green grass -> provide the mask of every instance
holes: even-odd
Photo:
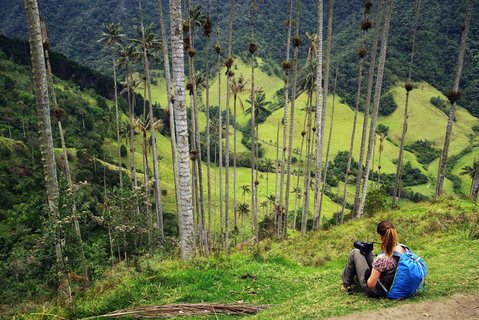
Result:
[[[452,171],[453,174],[461,178],[461,192],[467,195],[471,194],[470,193],[470,189],[472,180],[469,175],[460,175],[463,167],[468,166],[472,166],[474,161],[479,158],[479,147],[474,147],[472,151],[459,159],[453,168]]]
[[[437,148],[442,148],[443,138],[448,117],[430,103],[430,98],[439,96],[445,99],[442,93],[426,83],[420,83],[416,89],[411,92],[409,103],[409,123],[406,138],[406,145],[420,139],[432,140]],[[395,162],[399,153],[399,144],[402,127],[402,122],[405,100],[405,95],[402,86],[398,85],[392,88],[395,101],[398,106],[397,110],[388,116],[379,118],[378,122],[389,126],[389,136],[384,142],[381,164],[381,172],[386,173],[396,173],[396,167]],[[336,111],[333,127],[330,160],[334,158],[338,152],[349,150],[352,125],[354,113],[350,107],[342,103],[338,96],[335,101]],[[472,130],[473,126],[478,124],[479,120],[468,113],[465,109],[458,107],[456,113],[456,121],[454,125],[450,151],[450,155],[454,155],[473,143],[477,143],[478,138]],[[277,127],[283,117],[283,108],[280,108],[268,117],[265,122],[259,125],[259,138],[265,151],[264,158],[276,159],[276,143]],[[437,159],[430,164],[425,166],[421,165],[413,154],[406,150],[404,162],[410,161],[413,166],[419,169],[430,178],[430,184],[411,187],[411,189],[429,196],[434,194],[434,182],[437,175]],[[272,101],[277,90],[283,87],[283,81],[275,76],[270,76],[256,67],[255,74],[255,84],[262,87],[265,91],[267,100]],[[293,148],[300,150],[302,137],[300,133],[303,129],[305,114],[304,108],[307,102],[306,94],[302,94],[296,101],[295,124],[293,143]],[[161,103],[162,108],[166,108],[167,101],[165,85],[165,81],[160,72],[154,71],[158,77],[152,89],[153,101]],[[249,95],[250,68],[249,63],[236,59],[233,68],[236,76],[243,75],[248,82],[245,91],[239,95],[247,108],[246,100]],[[363,119],[363,114],[359,113],[353,152],[353,157],[358,161]],[[215,76],[210,82],[210,105],[218,105],[218,80]],[[332,96],[328,97],[327,117],[325,133],[327,138],[329,131],[331,114]],[[249,119],[249,115],[244,115],[238,103],[238,114],[237,121],[240,126],[246,124]],[[226,79],[222,76],[222,109],[226,108]],[[377,140],[375,153],[373,170],[377,170],[379,163],[379,140]],[[242,135],[238,130],[238,153],[247,151],[246,147],[240,143]],[[204,113],[200,111],[200,131],[204,133],[205,121]],[[453,193],[452,182],[446,181],[444,188],[445,192]],[[281,156],[283,126],[280,125],[279,143]],[[205,92],[201,93],[201,103],[205,104]],[[297,151],[294,155],[298,160],[301,156]],[[299,162],[294,164],[292,168],[299,168]],[[230,104],[231,113],[233,109],[233,100]],[[303,160],[305,157],[305,147],[303,147]],[[142,93],[143,89],[139,87],[138,92]],[[265,62],[259,59],[259,65]],[[327,154],[324,149],[323,157]],[[232,137],[230,143],[232,149]]]
[[[430,98],[438,96],[447,101],[447,100],[441,92],[426,83],[420,83],[419,86],[410,93],[409,106],[408,131],[406,137],[406,145],[410,144],[417,140],[426,139],[434,142],[436,148],[442,148],[447,122],[447,115],[435,107],[430,102]],[[470,115],[465,109],[458,107],[456,113],[456,122],[454,123],[450,151],[450,155],[455,155],[469,145],[469,135],[473,134],[472,127],[478,123],[478,119]],[[402,124],[405,102],[405,92],[403,88],[399,86],[393,87],[394,98],[398,107],[395,112],[388,116],[379,118],[379,122],[389,126],[389,134],[392,140],[397,144],[399,144],[402,128]]]
[[[479,276],[477,272],[479,257],[476,253],[479,249],[478,232],[479,213],[472,202],[444,198],[439,203],[406,205],[399,209],[381,213],[374,217],[353,221],[331,229],[313,233],[304,238],[294,232],[287,241],[278,243],[267,240],[263,241],[256,247],[243,246],[229,256],[218,256],[207,258],[196,258],[188,262],[182,262],[158,255],[142,257],[139,262],[130,265],[118,264],[90,289],[69,306],[45,305],[49,313],[71,318],[96,315],[131,306],[203,302],[234,303],[241,301],[246,303],[271,305],[270,309],[251,318],[260,319],[296,319],[319,318],[395,306],[399,303],[417,302],[445,297],[455,293],[479,293]],[[397,227],[402,242],[408,245],[425,260],[428,268],[427,289],[425,293],[403,302],[395,302],[383,299],[370,299],[356,289],[354,296],[349,296],[340,291],[340,275],[355,239],[378,241],[375,231],[376,222],[384,219],[391,220]],[[248,273],[257,277],[255,281],[250,278],[241,278]]]

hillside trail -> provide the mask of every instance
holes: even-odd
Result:
[[[328,318],[330,320],[368,320],[372,319],[391,320],[422,320],[426,319],[455,320],[479,320],[479,294],[473,295],[468,295],[458,294],[445,299],[415,303],[400,304],[400,306],[367,312],[362,312],[350,315],[338,317]]]

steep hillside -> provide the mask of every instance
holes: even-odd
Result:
[[[438,98],[447,101],[442,93],[427,83],[419,83],[416,89],[412,91],[409,103],[410,107],[406,145],[409,151],[405,151],[405,162],[410,162],[413,168],[417,168],[428,177],[428,183],[406,187],[411,190],[431,197],[434,193],[435,180],[437,173],[438,154],[429,159],[417,159],[418,155],[425,154],[424,150],[412,151],[411,147],[418,140],[429,140],[435,150],[441,150],[443,143],[443,139],[447,121],[447,115],[437,107],[431,103],[431,99]],[[276,138],[278,122],[280,126],[279,146],[281,150],[283,144],[282,139],[283,128],[282,123],[284,111],[276,93],[283,87],[283,81],[275,75],[270,75],[261,69],[263,62],[260,58],[258,64],[259,68],[255,72],[255,83],[264,90],[266,99],[270,102],[268,109],[275,110],[264,122],[259,124],[259,136],[264,152],[264,157],[276,161]],[[381,173],[386,174],[394,174],[396,170],[396,160],[398,156],[405,101],[405,94],[402,85],[396,84],[389,92],[393,97],[396,108],[389,116],[379,116],[379,123],[387,127],[387,138],[384,142],[383,151],[381,157]],[[479,125],[479,120],[462,107],[458,107],[454,126],[450,152],[451,156],[458,155],[472,157],[477,157],[477,152],[468,149],[478,143],[474,141],[479,133],[473,129]],[[336,108],[333,126],[330,160],[334,159],[340,151],[348,151],[354,115],[354,111],[347,105],[341,97],[337,97],[335,103]],[[307,99],[306,94],[302,94],[296,101],[295,126],[293,141],[294,157],[299,160],[302,137],[300,133],[303,129]],[[236,77],[242,75],[247,82],[245,90],[239,95],[245,110],[251,106],[247,101],[250,95],[250,67],[240,59],[236,59],[234,67]],[[156,72],[155,84],[153,88],[153,100],[165,109],[167,105],[165,83],[161,73]],[[358,160],[363,118],[363,114],[359,113],[353,155],[354,159]],[[245,127],[249,122],[250,116],[244,113],[238,101],[237,112],[237,122],[239,128]],[[211,81],[210,96],[210,105],[217,106],[218,100],[217,90],[218,80],[215,76]],[[247,148],[241,142],[242,134],[240,129],[238,133],[238,152],[248,152]],[[226,83],[222,80],[222,108],[226,109]],[[332,108],[327,109],[326,134],[329,134]],[[204,132],[205,121],[204,112],[200,112],[200,131]],[[379,151],[376,149],[373,171],[377,171],[379,163]],[[453,182],[446,179],[445,188],[448,192],[453,192]],[[348,198],[354,194],[354,187],[349,187]],[[292,165],[296,169],[304,169],[299,162]],[[205,102],[204,91],[201,92],[203,108]],[[328,105],[332,107],[332,95],[329,96]],[[230,105],[231,115],[233,111],[233,101]],[[301,158],[305,160],[304,146]],[[452,172],[458,178],[457,170]],[[458,186],[456,192],[464,189]],[[322,156],[326,155],[325,149]]]
[[[124,0],[90,1],[67,1],[40,1],[41,9],[46,18],[53,47],[76,61],[110,74],[110,63],[109,52],[96,42],[103,24],[110,22],[121,22],[129,37],[134,37],[135,33],[133,26],[138,24],[137,2]],[[422,0],[421,5],[421,18],[418,35],[417,48],[413,77],[414,81],[426,81],[443,92],[451,87],[453,74],[457,57],[457,51],[466,3],[443,0]],[[333,30],[332,64],[340,69],[340,94],[350,105],[354,101],[357,51],[359,44],[359,26],[361,19],[363,1],[336,0]],[[263,0],[258,2],[258,9],[256,13],[255,26],[258,30],[255,34],[259,46],[258,56],[263,57],[269,63],[274,62],[279,65],[285,59],[286,29],[284,22],[289,16],[289,1],[279,1]],[[406,77],[414,18],[414,2],[395,2],[391,30],[390,45],[386,67],[385,84],[387,88]],[[464,107],[479,116],[479,94],[478,90],[479,63],[476,58],[479,47],[479,10],[473,10],[473,15],[466,56],[466,61],[461,87],[464,93]],[[0,11],[4,13],[4,18],[0,22],[0,33],[15,37],[25,37],[26,32],[22,1],[0,0]],[[233,48],[235,53],[245,56],[249,39],[249,1],[237,1],[234,28]],[[316,0],[303,0],[301,4],[301,34],[304,38],[305,32],[315,33],[316,20]],[[158,31],[158,15],[155,1],[143,1],[146,24],[153,23]],[[221,0],[221,24],[224,28],[227,22],[228,0]],[[198,61],[204,61],[203,53],[204,41],[200,40],[196,42],[198,47]],[[307,41],[305,37],[300,54],[304,58],[307,52]],[[168,1],[161,1],[168,22]],[[192,3],[201,5],[204,11],[206,7],[206,0],[199,0]],[[212,5],[212,16],[216,24],[216,7]],[[213,32],[213,46],[216,37]],[[324,9],[326,14],[328,9],[326,4]],[[227,38],[223,34],[222,43]]]

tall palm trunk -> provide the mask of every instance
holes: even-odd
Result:
[[[445,179],[449,148],[455,115],[456,103],[460,98],[459,87],[464,61],[464,57],[468,32],[469,32],[470,24],[472,13],[473,0],[468,0],[467,11],[466,10],[465,20],[461,37],[458,60],[456,68],[456,74],[452,91],[448,95],[451,106],[449,113],[442,153],[440,159],[438,176],[436,188],[436,196],[441,196],[443,192],[443,184]]]
[[[478,197],[479,193],[479,160],[478,160],[475,168],[475,172],[472,185],[472,190],[471,195],[474,202],[477,202]]]
[[[251,4],[250,18],[251,36],[251,40],[249,45],[249,49],[251,56],[251,125],[251,151],[252,155],[251,166],[251,202],[253,222],[253,230],[254,240],[256,244],[259,240],[259,233],[257,211],[257,190],[255,174],[255,164],[257,160],[258,162],[256,148],[257,150],[257,141],[255,135],[256,117],[255,94],[255,80],[254,76],[255,64],[255,53],[257,48],[254,39],[254,3]],[[268,172],[267,174],[267,181],[268,179]]]
[[[233,224],[235,237],[235,241],[234,245],[236,245],[236,237],[238,228],[237,225],[237,196],[236,198],[237,182],[237,123],[236,125],[237,117],[237,93],[233,93],[233,104],[233,191],[234,189],[233,196],[233,205],[234,211]]]
[[[322,121],[321,134],[322,138],[321,145],[321,150],[325,149],[324,148],[324,133],[326,121],[326,115],[328,98],[329,90],[329,77],[331,49],[332,39],[333,21],[334,9],[334,0],[329,0],[328,7],[328,22],[326,43],[326,47],[324,67],[324,71],[323,104],[324,104],[322,116]],[[321,193],[319,203],[319,211],[321,214],[322,208],[322,204],[325,186],[326,172],[323,175],[323,180],[321,188]],[[325,172],[328,165],[328,156],[326,158]]]
[[[361,24],[362,42],[362,46],[359,50],[359,71],[357,89],[357,93],[355,106],[355,110],[350,145],[347,162],[347,168],[345,173],[344,186],[342,205],[340,216],[340,222],[343,223],[344,221],[344,213],[345,207],[347,200],[347,189],[348,181],[351,169],[354,145],[354,141],[356,132],[357,118],[361,97],[362,89],[362,85],[363,67],[366,54],[367,53],[365,37],[366,37],[367,28],[363,28],[368,20],[369,11],[365,8]]]
[[[175,118],[177,141],[177,145],[179,185],[178,184],[179,196],[178,202],[180,211],[178,213],[179,221],[181,253],[182,259],[189,259],[195,254],[195,245],[193,229],[192,195],[190,179],[189,150],[186,105],[186,100],[184,88],[184,60],[182,30],[181,0],[169,0],[170,14],[173,75]]]
[[[368,150],[366,158],[366,165],[364,181],[362,189],[362,193],[356,217],[360,218],[363,212],[367,193],[369,175],[371,167],[372,153],[375,145],[376,135],[376,126],[383,79],[385,65],[389,32],[390,23],[393,5],[393,0],[387,0],[385,10],[384,23],[379,61],[377,79],[375,89],[373,110],[370,128]]]
[[[212,224],[211,205],[212,198],[211,195],[211,175],[210,171],[211,161],[210,157],[211,149],[210,145],[211,141],[210,134],[210,123],[209,100],[209,45],[211,29],[210,6],[210,1],[208,0],[207,3],[207,17],[206,21],[204,25],[204,34],[206,38],[205,49],[205,78],[206,90],[205,94],[206,128],[205,127],[206,135],[206,143],[207,165],[207,192],[208,210],[207,208],[208,216],[208,224],[206,236],[206,240],[208,244],[208,247],[211,246],[211,239],[210,241]]]
[[[329,159],[331,142],[332,136],[334,119],[335,103],[337,84],[338,72],[336,69],[335,81],[334,79],[333,99],[331,111],[331,115],[330,128],[328,138],[327,148],[325,160],[325,167],[323,175],[323,179],[322,183],[320,199],[319,206],[320,204],[320,212],[322,209],[323,199],[325,191],[326,185],[327,176],[329,164]]]
[[[280,121],[278,121],[277,125],[276,144],[276,152],[275,171],[275,202],[278,198],[278,178],[280,164],[279,166],[279,145],[280,125]]]
[[[52,225],[56,225],[59,220],[58,203],[59,192],[53,144],[49,104],[47,75],[44,56],[41,28],[38,4],[36,0],[24,0],[25,9],[27,21],[27,25],[30,47],[30,51],[34,88],[39,129],[40,129],[40,147],[41,157],[45,179],[45,184],[49,208],[52,220]],[[71,292],[66,274],[65,266],[63,258],[61,243],[58,231],[55,231],[55,245],[56,263],[59,280],[59,285],[62,290],[66,289],[71,299]]]
[[[280,238],[287,238],[288,219],[289,213],[290,184],[291,182],[291,165],[293,146],[294,124],[294,119],[295,105],[297,90],[297,76],[299,48],[301,42],[301,38],[299,34],[300,3],[300,0],[297,0],[296,25],[296,34],[294,38],[293,68],[293,73],[292,94],[290,115],[289,136],[288,150],[287,167],[286,192],[285,193],[285,205],[283,210],[284,220],[282,234],[278,234]]]
[[[218,142],[219,154],[218,158],[219,162],[219,200],[220,222],[220,241],[223,247],[225,246],[224,239],[224,230],[223,207],[223,178],[222,180],[223,167],[222,130],[223,132],[222,113],[222,106],[221,101],[222,97],[221,92],[221,57],[220,34],[220,9],[219,0],[217,0],[217,15],[218,19],[217,24],[217,45],[216,43],[215,48],[217,55],[218,83],[218,108],[219,112],[218,119],[219,123]]]
[[[316,76],[316,80],[315,84],[316,90],[316,163],[315,182],[314,205],[313,229],[317,230],[319,226],[320,214],[318,197],[319,193],[319,188],[321,183],[322,157],[322,138],[323,140],[321,129],[323,125],[322,123],[323,107],[323,93],[322,86],[323,78],[322,74],[323,36],[323,0],[318,0],[317,11],[318,18],[317,25],[317,36]]]
[[[65,172],[67,179],[68,187],[73,191],[73,184],[69,165],[67,149],[66,146],[61,121],[61,117],[62,113],[59,109],[55,90],[52,70],[49,55],[50,44],[45,20],[41,17],[40,21],[42,29],[42,37],[44,45],[44,52],[46,65],[48,86],[51,100],[53,104],[54,111],[56,111],[58,128],[61,142],[63,158],[64,158]],[[72,209],[72,213],[74,224],[75,233],[78,239],[80,247],[80,253],[82,262],[85,266],[84,272],[86,277],[88,278],[88,270],[85,263],[86,261],[84,251],[80,226],[76,214],[76,204],[73,202]]]
[[[148,107],[149,113],[148,113],[150,124],[150,136],[152,147],[152,154],[154,177],[155,203],[155,207],[157,222],[157,227],[159,231],[160,241],[163,241],[164,234],[163,219],[163,215],[161,201],[160,178],[158,159],[156,141],[153,110],[151,95],[151,85],[149,65],[149,61],[145,42],[143,42],[143,53],[145,77],[145,81],[147,89],[148,97]],[[144,39],[144,27],[143,23],[142,14],[141,0],[139,0],[140,20],[140,24],[142,36]]]
[[[411,82],[414,53],[416,41],[416,37],[418,28],[419,21],[420,5],[420,0],[416,0],[415,3],[415,27],[413,33],[413,39],[410,57],[409,70],[408,75],[408,79],[405,84],[406,93],[406,97],[405,108],[403,118],[402,132],[399,153],[397,164],[396,172],[395,181],[393,192],[393,202],[397,204],[400,198],[401,184],[402,176],[401,178],[404,152],[405,138],[407,130],[408,108],[410,92],[413,88],[413,86]]]
[[[199,199],[199,232],[198,232],[200,247],[205,253],[207,248],[206,237],[205,216],[204,199],[203,180],[201,160],[201,143],[199,131],[199,123],[198,98],[195,74],[195,67],[194,40],[195,32],[191,17],[189,18],[190,23],[190,48],[193,50],[189,50],[189,66],[190,80],[192,87],[192,98],[191,102],[193,107],[194,132],[193,131],[195,144],[194,148],[197,152],[196,161],[198,175]],[[191,0],[188,0],[188,7],[192,9]]]
[[[306,146],[306,157],[307,161],[306,165],[306,169],[304,173],[304,182],[303,189],[304,195],[303,199],[301,231],[303,237],[306,233],[307,229],[307,223],[309,211],[309,206],[311,179],[312,155],[313,151],[313,147],[315,139],[315,132],[312,127],[313,112],[312,107],[312,98],[313,92],[312,87],[308,93],[308,98],[309,104],[307,108],[309,113],[307,129]]]
[[[289,98],[289,70],[291,67],[290,57],[291,35],[292,31],[293,9],[293,0],[290,0],[290,10],[288,22],[287,44],[286,47],[286,59],[283,63],[284,77],[284,108],[283,125],[282,148],[281,167],[281,171],[279,189],[279,201],[276,197],[278,211],[277,214],[277,219],[278,237],[280,237],[280,232],[282,224],[283,200],[284,190],[284,179],[286,158],[287,142],[287,128],[288,120]]]
[[[383,10],[382,8],[383,0],[377,1],[378,7],[376,14],[374,25],[375,28],[373,41],[370,58],[370,62],[368,74],[367,87],[362,133],[360,149],[359,153],[358,170],[356,182],[356,187],[354,199],[353,211],[352,213],[356,218],[360,200],[361,186],[363,179],[363,167],[366,143],[369,118],[371,100],[376,64],[377,51],[378,47],[380,26],[382,19]]]
[[[171,77],[168,49],[167,35],[167,31],[164,25],[163,12],[162,7],[161,0],[157,0],[157,4],[160,18],[160,26],[162,37],[161,43],[162,47],[164,61],[164,65],[168,103],[169,117],[170,130],[171,142],[172,156],[173,168],[175,182],[176,206],[178,212],[179,210],[178,202],[179,198],[179,184],[177,148],[177,143],[175,125],[175,112],[173,104],[174,97],[172,92]]]
[[[137,185],[136,168],[135,157],[135,143],[134,116],[135,104],[136,100],[135,95],[131,86],[131,69],[129,63],[126,65],[127,75],[126,73],[127,92],[127,96],[129,112],[130,129],[129,133],[130,151],[130,166],[131,180],[132,190],[136,189]]]
[[[303,125],[303,129],[301,133],[302,136],[301,143],[299,159],[299,164],[303,167],[302,163],[303,163],[302,157],[303,155],[303,150],[306,133],[306,125],[308,121],[310,114],[307,109],[310,103],[309,99],[310,97],[308,94],[308,99],[306,107],[306,114],[304,118]],[[295,194],[295,200],[293,216],[293,220],[292,227],[294,231],[296,229],[297,211],[299,196],[300,192],[299,191],[299,186],[301,173],[298,173],[296,181]]]
[[[227,70],[227,81],[226,108],[226,124],[225,128],[226,132],[225,136],[226,140],[225,153],[225,217],[225,240],[226,248],[228,251],[229,243],[229,177],[229,167],[230,157],[229,150],[229,136],[230,116],[231,82],[232,74],[231,69],[233,61],[232,54],[232,28],[233,22],[234,4],[234,0],[230,0],[229,24],[228,33],[228,57],[225,63]]]
[[[118,164],[119,178],[119,182],[120,188],[123,188],[122,169],[121,152],[120,131],[119,111],[118,106],[118,95],[117,80],[117,76],[116,72],[117,68],[116,60],[117,59],[113,58],[113,64],[114,86],[115,108],[115,122],[116,126],[117,144],[118,148],[117,149]]]
[[[149,180],[149,176],[148,153],[148,145],[147,132],[146,128],[142,128],[143,141],[142,145],[143,151],[143,165],[144,179],[143,183],[146,189],[147,198],[145,203],[146,207],[147,227],[148,244],[150,248],[152,243],[151,234],[153,223],[152,224],[151,208],[149,199],[150,195]],[[145,116],[146,119],[146,113]]]
[[[357,92],[355,109],[353,123],[352,131],[349,150],[347,162],[347,168],[345,174],[343,194],[342,205],[340,216],[341,224],[344,220],[344,212],[346,204],[347,196],[347,188],[349,176],[351,169],[352,157],[354,146],[354,142],[356,130],[357,118],[360,100],[361,95],[362,81],[363,58],[362,57],[359,66],[358,85]]]

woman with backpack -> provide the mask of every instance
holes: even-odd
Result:
[[[368,296],[372,297],[405,298],[414,294],[419,287],[421,282],[425,279],[426,271],[424,262],[405,246],[400,244],[398,234],[392,223],[388,221],[382,221],[377,226],[377,232],[381,238],[381,246],[382,252],[376,257],[370,252],[365,252],[365,250],[353,249],[349,256],[346,266],[342,274],[343,290],[350,294],[354,293],[351,287],[354,281],[355,275],[358,278],[360,287]],[[395,292],[390,291],[394,281]],[[407,268],[411,272],[405,272]]]

